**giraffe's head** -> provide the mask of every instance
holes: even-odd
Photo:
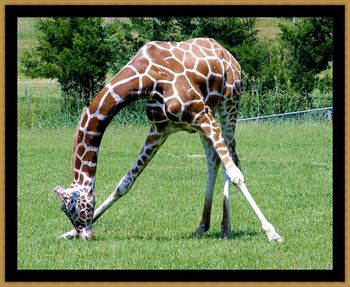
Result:
[[[67,216],[73,225],[77,233],[81,238],[91,240],[93,239],[92,225],[94,209],[95,202],[94,201],[94,197],[92,191],[77,187],[72,187],[65,189],[59,187],[55,187],[54,191],[63,202],[61,209]]]

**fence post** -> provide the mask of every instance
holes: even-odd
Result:
[[[330,108],[327,112],[327,117],[330,122],[332,119],[332,111]]]
[[[25,91],[26,107],[27,107],[26,112],[26,127],[29,128],[30,128],[29,120],[30,116],[30,95],[26,86]]]

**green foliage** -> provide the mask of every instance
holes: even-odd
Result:
[[[73,110],[77,109],[77,102],[76,98],[82,98],[86,103],[102,88],[107,70],[107,64],[110,55],[110,51],[106,41],[106,35],[100,18],[48,18],[39,20],[37,27],[39,31],[39,44],[34,50],[24,53],[22,60],[25,75],[34,78],[43,77],[57,80],[61,87],[66,107]]]
[[[233,54],[235,55],[240,49],[240,45],[244,43],[249,45],[255,42],[256,38],[257,31],[255,27],[255,18],[236,18],[210,17],[206,18],[197,18],[197,28],[193,31],[192,36],[199,37],[210,37],[216,40]]]
[[[176,17],[144,18],[135,17],[133,18],[118,18],[108,27],[109,43],[112,51],[111,67],[114,72],[118,72],[143,45],[150,41],[181,41],[196,37],[212,37],[234,54],[240,50],[238,46],[244,43],[247,45],[252,44],[256,39],[256,33],[255,22],[254,18],[223,18],[209,17],[205,18],[187,17]]]
[[[284,22],[280,24],[281,32],[281,37],[282,43],[291,51],[291,56],[288,64],[291,70],[291,81],[296,90],[300,90],[309,93],[315,88],[315,75],[326,69],[333,56],[333,22],[332,18],[322,17],[324,18],[311,17],[313,18],[300,18],[293,22]]]

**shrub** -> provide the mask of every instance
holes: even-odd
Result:
[[[332,18],[323,17],[321,18],[313,17],[311,18],[299,18],[295,21],[285,21],[280,23],[282,43],[290,50],[291,56],[289,63],[288,63],[291,70],[291,81],[296,90],[301,90],[307,93],[311,92],[314,89],[316,81],[315,75],[326,69],[333,56],[333,22]]]
[[[82,108],[77,106],[80,101],[76,99],[77,96],[82,98],[86,105],[92,97],[103,87],[107,68],[107,62],[110,56],[110,50],[107,44],[105,31],[100,18],[76,18],[50,18],[38,20],[39,40],[39,44],[34,50],[24,53],[22,60],[25,75],[34,78],[38,78],[42,77],[47,78],[56,79],[60,85],[65,102],[65,108],[72,110]]]

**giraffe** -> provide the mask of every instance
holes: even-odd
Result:
[[[55,186],[54,191],[63,202],[62,208],[75,228],[60,237],[70,239],[78,237],[89,240],[93,239],[92,224],[113,204],[129,191],[137,178],[171,134],[183,130],[190,133],[198,132],[204,147],[207,160],[208,172],[202,217],[196,235],[200,236],[209,230],[214,186],[220,164],[224,166],[224,186],[223,217],[221,227],[221,237],[227,239],[232,237],[230,218],[230,182],[239,188],[256,214],[269,241],[283,242],[282,238],[276,231],[274,227],[265,217],[247,189],[244,177],[239,168],[239,161],[236,153],[234,136],[241,89],[241,69],[239,64],[231,54],[213,39],[207,38],[196,38],[181,42],[167,42],[155,41],[145,44],[137,53],[97,95],[83,112],[75,135],[73,162],[73,183],[66,189]],[[128,172],[117,185],[113,193],[95,210],[94,184],[100,143],[105,130],[111,120],[123,107],[139,99],[146,99],[146,113],[152,125],[140,154]],[[221,128],[214,117],[213,112],[216,108],[220,116]]]

